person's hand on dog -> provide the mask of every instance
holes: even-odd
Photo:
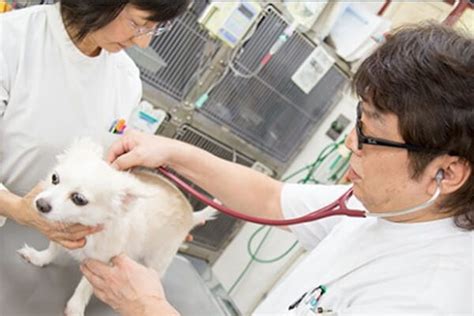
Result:
[[[115,257],[111,261],[111,266],[95,260],[89,259],[85,260],[81,266],[81,270],[85,276],[94,288],[94,294],[101,300],[123,315],[127,316],[144,315],[178,315],[178,313],[167,301],[160,280],[158,273],[154,270],[141,265],[123,254]]]
[[[18,200],[16,211],[12,213],[12,217],[17,223],[31,227],[36,229],[53,241],[68,249],[76,249],[84,247],[86,243],[86,236],[102,230],[102,227],[89,227],[78,224],[68,224],[48,221],[42,217],[34,207],[34,198],[43,190],[44,186],[41,182],[24,197],[19,199]]]
[[[126,170],[136,166],[142,166],[152,168],[156,168],[168,162],[169,158],[168,154],[172,151],[176,143],[177,142],[164,137],[155,135],[151,135],[132,130],[129,130],[117,141],[110,147],[107,158],[108,161],[111,165],[119,170]]]
[[[165,137],[147,134],[133,130],[129,130],[118,140],[111,146],[108,153],[107,160],[114,167],[119,170],[126,170],[138,166],[142,166],[150,168],[156,168],[169,162],[170,158],[168,154],[175,150],[176,140],[171,140]],[[188,234],[185,239],[186,242],[192,242],[194,237],[190,234]],[[205,221],[201,224],[204,225]]]

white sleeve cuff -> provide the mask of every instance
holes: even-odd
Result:
[[[8,190],[1,182],[0,184],[0,190],[3,190],[8,191]]]
[[[0,227],[4,226],[5,222],[6,222],[6,218],[2,216],[0,216]],[[0,191],[3,190],[8,191],[6,187],[1,183],[0,184]]]

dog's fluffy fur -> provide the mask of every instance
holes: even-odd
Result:
[[[48,184],[45,190],[34,200],[36,208],[39,204],[51,206],[50,211],[41,214],[50,220],[71,223],[79,223],[90,226],[104,225],[103,231],[87,237],[87,244],[83,249],[66,251],[80,262],[88,257],[108,263],[112,257],[124,252],[134,259],[142,261],[145,265],[154,269],[163,275],[187,234],[195,225],[211,218],[215,211],[208,209],[193,213],[191,206],[182,193],[168,181],[157,175],[143,172],[132,174],[115,170],[102,159],[102,148],[88,139],[80,139],[62,155],[58,157],[58,164],[47,180]],[[83,277],[66,307],[66,315],[82,315],[93,292],[87,280]],[[63,248],[52,242],[46,250],[38,251],[25,245],[19,252],[26,260],[37,266],[44,266],[50,263]],[[85,198],[87,205],[76,205],[83,204]]]

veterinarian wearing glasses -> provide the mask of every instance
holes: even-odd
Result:
[[[351,208],[364,208],[372,213],[391,212],[423,204],[440,191],[435,203],[410,214],[394,216],[384,219],[375,217],[355,218],[340,216],[289,227],[308,251],[308,255],[269,295],[254,315],[311,315],[330,310],[342,315],[357,313],[361,315],[434,315],[473,315],[474,145],[474,40],[442,26],[430,25],[403,28],[391,35],[379,49],[361,64],[354,79],[355,92],[362,98],[358,108],[357,126],[347,138],[346,145],[352,153],[348,177],[352,180],[355,199],[347,205]],[[320,208],[334,201],[347,190],[347,186],[284,184],[247,168],[218,158],[196,147],[171,139],[130,132],[112,146],[108,159],[118,168],[123,170],[140,165],[152,168],[168,165],[209,192],[229,207],[251,215],[275,219],[292,218]],[[114,259],[112,267],[89,259],[80,268],[94,286],[97,296],[125,315],[165,315],[177,313],[167,302],[157,274],[122,255]]]
[[[5,216],[20,224],[35,228],[52,240],[72,249],[84,246],[86,235],[96,232],[100,228],[46,223],[32,206],[32,200],[41,189],[37,184],[44,179],[55,163],[55,156],[66,148],[76,137],[87,136],[97,139],[106,134],[114,120],[127,117],[140,100],[142,91],[138,68],[122,49],[136,45],[143,48],[148,46],[153,36],[159,35],[171,27],[173,19],[185,11],[189,0],[138,0],[120,1],[98,0],[62,0],[54,5],[35,6],[0,15],[0,184],[0,226],[5,224]]]

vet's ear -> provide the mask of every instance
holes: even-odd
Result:
[[[458,157],[449,157],[445,159],[443,168],[444,176],[441,182],[442,190],[443,193],[448,194],[452,193],[460,189],[468,180],[473,170],[471,170],[469,163],[465,160]]]

